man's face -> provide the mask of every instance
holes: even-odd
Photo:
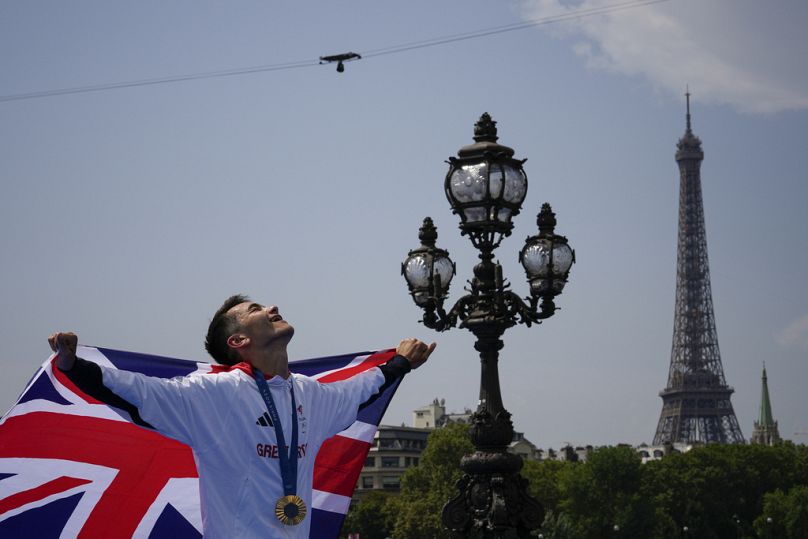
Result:
[[[277,306],[273,305],[266,307],[251,301],[246,301],[235,306],[227,312],[235,316],[241,327],[239,332],[249,338],[255,346],[263,347],[282,338],[287,342],[291,339],[294,333],[294,328],[280,316]]]

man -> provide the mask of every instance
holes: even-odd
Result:
[[[359,406],[383,388],[425,362],[435,348],[416,339],[403,339],[390,362],[340,382],[322,384],[308,377],[289,373],[287,347],[295,329],[281,316],[276,306],[264,307],[239,294],[227,299],[211,320],[205,346],[216,361],[230,367],[215,374],[198,374],[166,380],[125,371],[105,368],[76,357],[77,336],[72,333],[55,333],[48,338],[51,348],[58,354],[57,365],[80,389],[103,402],[128,411],[135,422],[151,428],[191,446],[198,469],[204,536],[212,538],[309,538],[313,466],[322,442],[351,425],[356,417]],[[256,428],[256,417],[270,417],[269,428]]]

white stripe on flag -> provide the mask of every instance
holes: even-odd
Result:
[[[330,370],[324,371],[312,376],[313,378],[318,380],[321,378],[329,375],[336,372],[354,367],[360,364],[373,354],[357,356],[348,364],[342,367]]]
[[[324,510],[341,514],[347,514],[352,498],[344,496],[314,489],[312,496],[312,507],[318,509]]]
[[[341,436],[370,444],[372,443],[377,427],[376,425],[370,424],[357,420],[348,428],[337,434]]]
[[[101,366],[116,369],[118,368],[99,350],[97,348],[78,345],[76,355],[86,360],[91,361]]]

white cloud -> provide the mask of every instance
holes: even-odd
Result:
[[[589,67],[643,77],[658,90],[676,95],[682,95],[685,84],[689,84],[695,98],[702,102],[728,104],[742,112],[765,113],[808,108],[808,64],[804,58],[808,47],[808,3],[803,0],[781,0],[773,3],[754,0],[673,0],[668,2],[618,10],[544,27],[553,28],[557,35],[582,39],[573,45],[575,52],[586,61]],[[561,0],[523,0],[524,18],[539,19],[561,14],[625,3],[614,0],[583,0],[574,4]]]
[[[795,346],[808,351],[808,314],[791,323],[789,326],[775,334],[775,339],[781,346],[788,347]]]

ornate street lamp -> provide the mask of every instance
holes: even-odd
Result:
[[[479,404],[470,421],[470,434],[476,452],[463,458],[460,464],[464,474],[458,483],[459,493],[443,508],[443,523],[449,530],[463,537],[492,538],[526,537],[543,522],[543,510],[540,504],[527,494],[527,482],[519,473],[522,466],[521,458],[506,451],[513,438],[513,424],[502,402],[498,372],[498,356],[505,330],[521,322],[529,326],[553,315],[555,311],[554,297],[562,292],[575,257],[565,237],[555,234],[556,217],[548,203],[543,205],[537,219],[539,233],[528,238],[519,256],[530,284],[530,298],[523,299],[510,290],[510,285],[503,277],[501,266],[492,253],[513,230],[512,218],[519,214],[527,191],[527,178],[523,168],[524,160],[513,159],[514,150],[498,143],[496,124],[486,112],[475,125],[474,143],[459,150],[458,157],[450,157],[444,188],[453,212],[459,216],[461,234],[467,235],[479,253],[480,262],[476,265],[466,293],[446,312],[444,304],[455,269],[447,251],[436,247],[437,232],[430,218],[425,219],[419,233],[420,247],[411,251],[401,267],[415,303],[423,309],[423,324],[443,332],[456,326],[470,330],[476,337],[475,347],[481,358],[481,380]]]

